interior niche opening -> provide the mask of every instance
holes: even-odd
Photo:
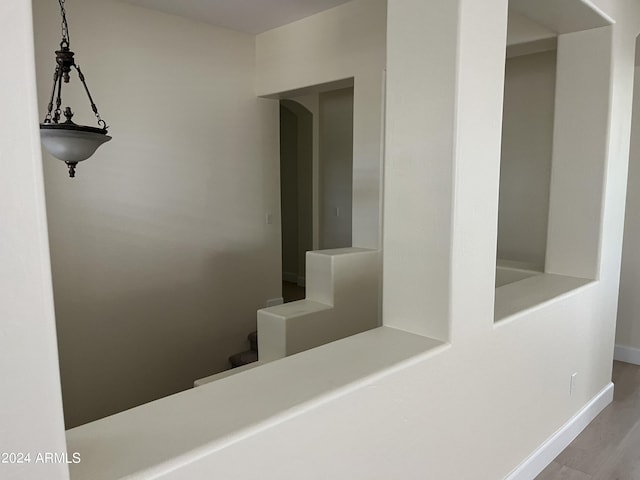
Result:
[[[600,276],[604,182],[609,143],[606,123],[602,120],[608,117],[611,82],[611,35],[606,26],[613,22],[583,4],[575,4],[589,21],[579,24],[565,22],[553,8],[534,9],[529,3],[511,0],[504,90],[503,131],[498,218],[496,283],[494,321],[513,319],[556,298],[573,294],[597,281]]]
[[[508,56],[506,61],[504,94],[498,223],[496,288],[501,286],[544,272],[547,242],[551,169],[552,164],[557,52],[556,48],[522,55]]]

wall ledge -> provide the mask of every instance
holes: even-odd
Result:
[[[543,307],[552,301],[575,294],[587,287],[598,284],[595,280],[546,273],[529,277],[525,279],[496,288],[495,295],[494,322],[499,325],[508,320],[512,320],[536,309]]]
[[[448,348],[448,344],[387,327],[381,327],[218,380],[67,431],[67,449],[81,454],[82,462],[70,466],[71,479],[78,480],[152,479],[185,466],[239,441],[372,383],[381,378],[420,362]]]

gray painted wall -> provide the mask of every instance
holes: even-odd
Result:
[[[320,182],[320,248],[325,249],[352,246],[352,215],[353,179],[353,88],[349,88],[320,93],[320,146],[319,150]]]
[[[542,268],[545,262],[553,133],[556,68],[556,51],[547,52],[510,58],[506,62],[500,174],[500,188],[498,234],[498,258],[532,264]]]
[[[278,168],[278,102],[255,98],[255,37],[115,1],[89,0],[73,4],[73,38],[77,57],[103,117],[111,126],[112,140],[78,168],[76,179],[69,179],[63,162],[44,156],[44,170],[63,397],[68,428],[191,387],[194,380],[228,368],[228,356],[249,347],[245,336],[256,328],[256,311],[270,299],[281,297]],[[34,2],[36,60],[40,108],[46,108],[54,64],[52,46],[59,44],[59,7],[56,2]],[[64,102],[77,107],[79,122],[94,122],[83,91],[70,87]],[[274,223],[265,222],[270,212]]]

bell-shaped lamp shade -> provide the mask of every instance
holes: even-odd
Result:
[[[51,155],[69,164],[74,164],[87,159],[96,151],[98,147],[113,138],[105,134],[105,130],[97,128],[65,123],[57,124],[49,124],[43,123],[40,126],[42,144]]]

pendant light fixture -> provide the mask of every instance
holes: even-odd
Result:
[[[60,44],[60,50],[56,51],[56,65],[52,90],[50,100],[44,121],[40,124],[41,140],[44,147],[51,155],[67,163],[70,177],[75,177],[75,170],[78,163],[90,157],[99,146],[112,139],[107,134],[108,125],[101,118],[86,83],[85,78],[79,66],[75,63],[74,54],[70,49],[70,39],[65,8],[65,0],[59,0],[62,21],[62,40]],[[87,95],[93,111],[97,119],[98,127],[79,125],[72,121],[73,113],[70,107],[65,107],[64,112],[61,111],[62,101],[62,89],[63,83],[69,83],[71,70],[75,69]],[[60,122],[62,113],[67,121]]]

